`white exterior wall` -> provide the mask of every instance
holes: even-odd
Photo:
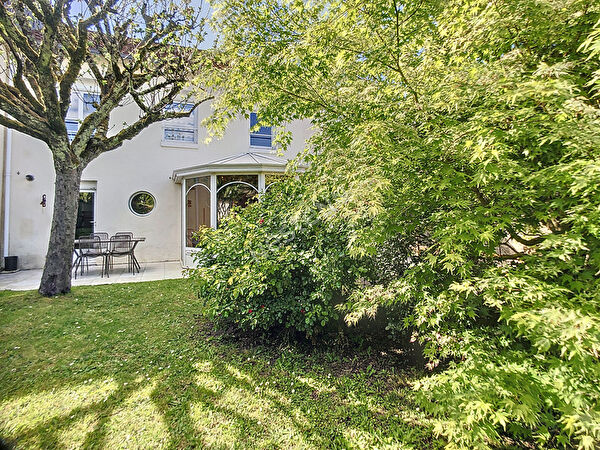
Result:
[[[118,231],[132,231],[134,235],[146,237],[146,241],[137,245],[136,255],[141,262],[180,260],[182,247],[181,236],[182,223],[181,185],[173,182],[170,178],[174,169],[202,164],[225,157],[249,151],[249,120],[241,119],[231,123],[222,139],[215,139],[209,144],[205,144],[206,130],[198,126],[199,143],[192,148],[161,145],[162,123],[155,124],[143,131],[135,138],[124,143],[122,147],[102,155],[90,163],[82,174],[82,188],[96,182],[95,231],[105,231],[112,235]],[[43,268],[49,238],[54,200],[54,173],[51,154],[45,144],[18,132],[13,132],[12,147],[9,254],[19,257],[19,268]],[[128,204],[130,196],[141,189],[154,195],[156,202],[154,210],[148,215],[143,217],[137,216],[130,211]],[[291,158],[304,149],[304,144],[310,133],[309,122],[293,122],[288,128],[295,138],[285,156]],[[138,115],[137,107],[132,104],[115,112],[111,118],[112,123],[132,122]],[[202,104],[198,110],[198,122],[210,114],[210,104]],[[47,204],[45,208],[40,205],[43,193],[47,195]],[[28,173],[36,178],[32,182],[24,179]]]

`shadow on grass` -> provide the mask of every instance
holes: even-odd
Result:
[[[0,293],[0,354],[6,368],[0,375],[0,434],[8,444],[15,443],[22,447],[61,448],[77,447],[172,448],[217,447],[307,448],[324,447],[357,448],[409,445],[421,448],[440,446],[432,437],[427,418],[420,415],[411,404],[407,382],[412,376],[401,367],[361,366],[358,354],[353,357],[325,352],[309,355],[296,349],[271,347],[240,348],[235,342],[198,334],[195,314],[199,306],[183,279],[159,282],[74,288],[72,293],[61,298],[45,299],[34,293]]]

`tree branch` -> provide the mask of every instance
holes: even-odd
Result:
[[[0,110],[6,112],[16,120],[26,126],[43,134],[46,130],[39,126],[45,122],[45,118],[39,115],[33,110],[29,109],[27,104],[14,92],[15,88],[0,81]]]
[[[514,228],[510,225],[506,225],[506,228],[512,238],[523,245],[528,246],[533,246],[542,242],[547,238],[544,236],[538,236],[534,238],[527,239],[519,235]]]
[[[81,21],[78,26],[78,33],[77,46],[73,51],[69,51],[70,59],[68,67],[63,76],[60,82],[59,92],[61,116],[64,118],[66,116],[70,103],[70,98],[73,85],[79,75],[87,53],[87,47],[88,33]]]
[[[34,130],[18,121],[11,119],[4,115],[0,115],[0,124],[8,128],[18,131],[36,138],[44,142],[48,142],[47,139],[47,134],[41,133],[35,130]]]
[[[123,129],[116,135],[106,139],[105,141],[98,144],[101,146],[100,153],[113,150],[121,146],[124,141],[131,139],[139,134],[143,130],[150,125],[154,123],[169,119],[187,117],[201,104],[213,99],[213,96],[209,96],[197,101],[189,112],[166,112],[157,110],[153,110],[131,125]],[[173,101],[172,97],[168,100],[164,99],[160,103],[162,106],[161,110]]]
[[[35,63],[38,59],[38,55],[34,49],[30,45],[28,40],[16,26],[9,16],[4,3],[0,2],[0,35],[5,41],[14,43],[23,54],[31,61]]]
[[[13,56],[16,66],[16,70],[13,79],[14,86],[20,95],[24,96],[24,101],[29,102],[29,109],[34,110],[39,116],[43,115],[44,108],[33,95],[25,83],[24,78],[23,79],[25,69],[24,64],[20,57],[20,55],[11,42],[5,42],[10,52]],[[10,89],[10,85],[6,85],[6,89]],[[16,92],[15,96],[19,96]]]

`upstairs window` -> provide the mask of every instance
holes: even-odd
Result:
[[[98,104],[100,101],[99,95],[95,94],[85,93],[82,98],[83,102],[83,114],[84,118],[96,110],[94,103]]]
[[[165,120],[163,123],[163,131],[162,142],[164,143],[175,144],[181,143],[186,144],[196,144],[198,140],[197,113],[195,109],[189,117],[185,117]],[[167,111],[174,112],[187,112],[192,111],[194,104],[179,103],[173,103],[166,108]]]
[[[271,148],[272,146],[272,127],[266,127],[262,126],[256,131],[252,131],[258,123],[257,113],[250,113],[250,146],[254,147]]]
[[[80,125],[83,120],[96,109],[93,103],[99,103],[100,97],[98,94],[73,92],[71,96],[71,101],[65,121],[69,140],[72,141],[77,133]]]

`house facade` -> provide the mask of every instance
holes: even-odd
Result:
[[[294,138],[284,156],[278,156],[273,149],[273,129],[266,127],[250,131],[257,119],[253,113],[249,119],[241,118],[231,123],[222,138],[205,143],[207,132],[199,123],[211,113],[210,104],[204,103],[189,118],[165,121],[151,126],[117,149],[102,155],[90,163],[83,173],[81,182],[77,228],[77,236],[88,235],[92,232],[106,232],[110,235],[124,230],[147,239],[136,248],[137,259],[145,262],[180,261],[183,266],[189,266],[194,245],[193,232],[203,225],[215,227],[234,205],[243,205],[251,201],[280,177],[288,161],[301,152],[310,133],[309,122],[297,121],[286,126]],[[17,256],[19,269],[40,268],[44,265],[50,231],[54,200],[54,172],[51,153],[45,144],[21,133],[1,127],[0,134],[2,185],[2,226],[1,243],[3,256]],[[88,89],[82,89],[73,95],[71,108],[67,117],[67,128],[73,135],[94,100]],[[133,103],[114,110],[111,121],[115,128],[138,117],[137,107]],[[178,108],[187,108],[186,104],[178,104]]]

